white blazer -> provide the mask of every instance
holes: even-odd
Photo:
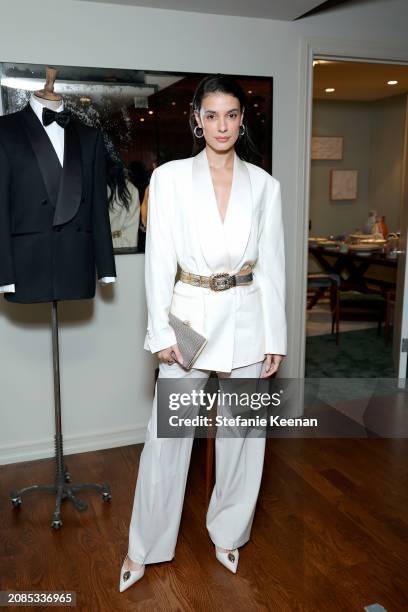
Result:
[[[148,314],[148,324],[144,347],[154,353],[177,343],[175,335],[168,321],[168,312],[190,322],[192,327],[204,335],[209,341],[194,364],[194,368],[228,372],[233,368],[263,360],[266,353],[285,355],[287,350],[287,331],[285,307],[285,262],[280,183],[263,169],[241,160],[235,152],[230,199],[223,225],[218,208],[206,152],[204,148],[198,155],[185,159],[170,161],[155,169],[150,181],[145,259],[145,279]],[[185,271],[207,276],[220,272],[236,273],[247,264],[256,261],[253,283],[217,292],[209,289],[194,286],[175,280],[178,264]]]

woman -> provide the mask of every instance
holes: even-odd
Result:
[[[108,200],[110,221],[113,245],[115,250],[124,249],[135,249],[138,244],[138,231],[140,220],[140,208],[139,193],[137,189],[129,179],[129,175],[120,157],[115,150],[111,146],[111,150],[107,154],[107,168]]]
[[[215,75],[204,78],[198,85],[193,100],[191,121],[196,143],[206,143],[195,157],[167,162],[153,172],[150,187],[145,265],[148,324],[144,347],[157,355],[160,361],[159,378],[190,379],[196,389],[203,389],[212,370],[217,372],[220,382],[233,378],[264,378],[276,373],[286,352],[285,277],[284,243],[279,182],[262,169],[242,159],[251,148],[245,109],[245,96],[239,85],[230,76]],[[123,591],[143,576],[146,564],[170,560],[174,557],[187,477],[193,438],[157,438],[157,391],[156,387],[152,414],[140,462],[129,534],[128,554],[122,566],[119,589]],[[265,438],[226,438],[216,437],[216,479],[207,514],[206,525],[215,549],[216,558],[232,572],[237,572],[238,548],[249,540],[263,468]],[[190,370],[184,368],[174,332],[167,319],[170,312],[188,322],[208,339],[207,344]],[[174,284],[178,263],[181,268],[181,278]]]

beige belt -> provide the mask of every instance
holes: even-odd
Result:
[[[212,289],[214,291],[223,291],[239,285],[242,285],[251,283],[253,279],[253,275],[252,268],[249,272],[243,273],[241,272],[248,267],[253,268],[256,263],[248,263],[238,274],[231,275],[228,273],[216,273],[208,277],[181,270],[180,281],[196,286]]]

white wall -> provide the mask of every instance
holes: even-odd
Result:
[[[382,101],[375,102],[373,106],[373,118],[371,164],[369,191],[370,208],[377,210],[379,215],[386,215],[386,221],[389,231],[401,231],[400,223],[401,203],[402,172],[407,94],[398,96],[393,96]]]
[[[333,100],[331,101],[315,100],[313,106],[313,136],[329,136],[334,135],[343,137],[343,160],[313,160],[311,166],[310,217],[312,222],[310,235],[348,234],[363,226],[367,217],[369,205],[368,201],[370,166],[372,113],[370,109],[370,103],[364,102]],[[350,201],[330,201],[330,173],[332,169],[344,169],[358,169],[358,186],[357,199]]]
[[[313,136],[339,135],[344,138],[343,159],[338,161],[328,160],[313,160],[311,168],[310,215],[312,222],[311,235],[348,234],[365,225],[369,210],[375,209],[380,216],[385,215],[389,231],[395,232],[400,230],[401,177],[404,137],[405,129],[406,93],[379,100],[369,101],[315,100],[313,106]],[[358,169],[358,187],[356,200],[335,202],[330,200],[330,170],[343,169]]]
[[[304,101],[301,95],[303,60],[302,36],[362,42],[375,53],[386,47],[398,50],[408,60],[406,29],[407,7],[405,0],[372,1],[356,8],[344,7],[324,15],[295,23],[167,11],[69,0],[44,0],[40,3],[29,0],[15,0],[0,4],[0,60],[5,61],[138,69],[235,73],[273,76],[275,80],[274,103],[273,173],[282,183],[287,244],[289,352],[283,372],[286,376],[295,375],[300,341],[296,326],[301,318],[301,299],[295,274],[295,260],[298,247],[291,238],[298,228],[299,167],[303,162],[298,145],[301,137]],[[117,256],[118,282],[111,298],[97,297],[89,312],[84,304],[64,304],[61,309],[61,348],[63,419],[66,453],[112,446],[144,440],[142,431],[150,411],[153,369],[152,361],[142,347],[146,317],[143,293],[143,256]],[[0,429],[0,459],[3,463],[51,455],[53,439],[51,357],[47,307],[13,307],[0,303],[1,416]]]

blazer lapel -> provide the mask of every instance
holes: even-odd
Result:
[[[208,266],[213,273],[223,271],[229,268],[229,260],[228,253],[226,248],[223,227],[217,206],[209,165],[205,149],[204,149],[193,158],[192,189],[193,204],[195,209],[195,219],[200,243],[203,256],[206,261]]]
[[[250,233],[252,214],[252,195],[249,174],[245,164],[235,152],[233,176],[229,201],[225,218],[223,223],[219,212],[207,156],[205,148],[193,158],[192,187],[192,193],[196,224],[202,253],[212,273],[233,270],[237,267],[244,254]]]
[[[82,192],[82,158],[78,132],[73,117],[65,129],[64,160],[55,213],[53,221],[54,226],[66,223],[72,219],[77,212],[80,205]]]
[[[250,176],[246,165],[235,152],[233,183],[232,181],[230,198],[224,222],[224,231],[226,246],[229,253],[231,269],[236,271],[245,253],[251,230],[253,203]]]
[[[32,148],[40,170],[49,199],[51,204],[55,207],[57,202],[61,176],[62,172],[62,168],[57,155],[49,138],[41,123],[29,104],[21,111],[24,127]]]

